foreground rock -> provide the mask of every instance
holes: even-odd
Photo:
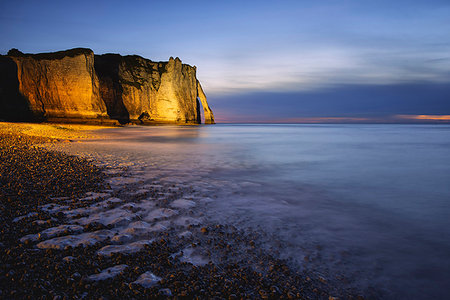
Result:
[[[37,121],[88,122],[107,123],[111,120],[117,120],[122,124],[133,122],[143,124],[161,123],[194,124],[201,123],[200,110],[203,105],[205,123],[214,125],[214,117],[202,88],[196,77],[196,68],[186,64],[182,64],[181,60],[172,58],[167,62],[156,62],[137,56],[122,56],[117,54],[95,55],[91,49],[78,48],[54,53],[26,54],[14,49],[9,51],[7,56],[0,56],[0,119],[16,121]]]

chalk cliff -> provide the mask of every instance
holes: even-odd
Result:
[[[137,121],[145,123],[152,122],[200,123],[200,105],[197,98],[201,99],[205,114],[205,123],[214,123],[214,118],[209,107],[196,77],[196,68],[182,63],[178,58],[170,58],[168,62],[156,62],[137,56],[122,56],[115,54],[95,55],[95,66],[100,82],[100,94],[105,103],[111,117],[122,122]]]
[[[71,50],[45,54],[24,54],[16,50],[10,51],[6,57],[2,57],[0,65],[1,78],[0,83],[0,97],[1,113],[6,119],[11,111],[13,119],[26,120],[39,120],[59,118],[72,119],[82,119],[107,118],[106,107],[99,95],[99,83],[94,68],[94,53],[88,49],[78,48]]]
[[[194,124],[200,123],[200,102],[203,107],[206,124],[214,124],[214,117],[201,86],[196,77],[196,68],[182,63],[179,59],[170,58],[168,62],[156,62],[137,56],[123,56],[116,54],[95,55],[90,49],[78,48],[61,52],[38,54],[24,54],[16,50],[11,50],[8,55],[0,57],[0,118],[10,120],[99,120],[114,119],[123,124],[131,122],[144,124],[161,123]]]

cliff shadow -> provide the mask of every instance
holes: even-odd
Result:
[[[198,124],[201,124],[202,122],[202,108],[199,98],[196,98],[196,105],[197,113],[196,120]]]
[[[203,108],[202,111],[204,118],[204,123],[207,124],[215,124],[214,117],[213,113],[209,106],[207,101],[206,96],[199,81],[197,79],[197,101],[201,101],[200,102]]]
[[[44,115],[35,115],[31,109],[29,100],[20,92],[19,83],[17,63],[9,57],[5,56],[0,56],[0,120],[11,121],[44,121]]]
[[[121,61],[121,56],[116,54],[107,54],[103,55],[94,55],[94,65],[95,71],[99,80],[99,85],[100,95],[106,106],[108,116],[112,119],[118,120],[120,124],[126,124],[130,122],[130,117],[129,112],[123,102],[123,89],[120,83],[119,73],[119,69]]]

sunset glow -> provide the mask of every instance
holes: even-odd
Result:
[[[400,119],[417,120],[439,121],[450,121],[450,115],[397,115],[396,117]]]

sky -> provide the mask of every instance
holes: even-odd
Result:
[[[1,0],[0,5],[0,54],[6,54],[9,49],[16,48],[26,53],[50,52],[78,47],[91,48],[97,54],[108,53],[137,54],[155,61],[166,60],[171,56],[178,57],[185,63],[198,66],[197,75],[208,97],[208,101],[219,122],[426,122],[450,122],[450,1],[425,0],[329,1],[300,0],[290,1],[213,1],[113,1],[41,1]]]

